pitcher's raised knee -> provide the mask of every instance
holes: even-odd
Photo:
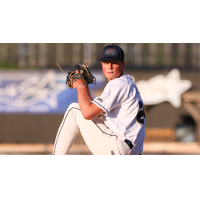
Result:
[[[79,104],[77,103],[71,103],[65,113],[65,116],[70,110],[74,109],[73,108],[81,110],[80,109]]]
[[[79,104],[74,102],[75,103],[71,103],[68,108],[68,110],[74,107],[75,108],[79,108],[80,110]]]

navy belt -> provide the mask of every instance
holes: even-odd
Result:
[[[126,139],[124,141],[130,148],[131,150],[134,146],[131,141],[130,141]]]

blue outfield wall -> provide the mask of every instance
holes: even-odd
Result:
[[[75,89],[71,89],[67,87],[65,83],[66,79],[65,75],[61,72],[53,70],[37,71],[14,71],[2,70],[0,73],[0,113],[10,113],[43,114],[64,113],[70,104],[74,102],[78,102],[77,97],[77,93]],[[105,85],[106,80],[101,71],[94,71],[93,74],[97,80],[96,85],[93,84],[89,85],[91,91],[91,95],[94,96],[92,91],[102,89]]]

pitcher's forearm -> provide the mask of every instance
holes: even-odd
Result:
[[[91,120],[98,116],[103,112],[99,107],[92,103],[91,102],[88,97],[87,92],[86,86],[84,85],[80,85],[77,87],[78,99],[79,106],[80,108],[84,118],[88,120]]]
[[[90,99],[89,99],[86,87],[85,85],[79,85],[77,88],[77,90],[78,100],[81,111],[88,110],[90,105],[91,105]]]
[[[88,118],[91,114],[90,115],[91,111],[91,107],[90,109],[92,103],[91,102],[88,97],[87,90],[85,85],[81,85],[77,87],[78,102],[82,113],[84,118],[87,119],[88,119]]]
[[[88,85],[86,89],[87,91],[88,97],[90,101],[93,101],[93,99],[90,92],[89,85]]]

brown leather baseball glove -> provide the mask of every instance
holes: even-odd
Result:
[[[89,62],[88,64],[88,62],[84,60],[83,64],[82,65],[80,64],[73,66],[68,72],[67,78],[66,81],[67,86],[71,88],[72,90],[73,86],[72,88],[73,81],[74,82],[77,80],[81,79],[85,81],[86,85],[91,84],[91,83],[96,84],[96,79],[89,70],[88,67]],[[76,73],[77,69],[79,72],[80,73]]]

